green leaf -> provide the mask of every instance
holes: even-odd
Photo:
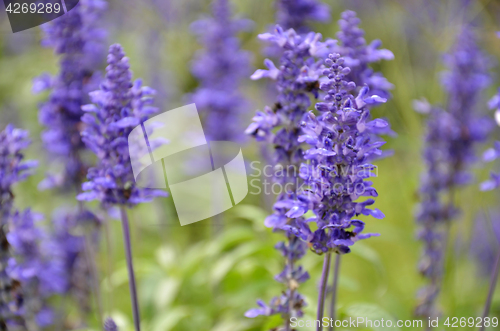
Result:
[[[249,256],[257,252],[262,249],[261,243],[256,242],[252,242],[243,245],[232,251],[226,254],[217,261],[213,268],[212,272],[210,276],[210,281],[212,285],[218,284],[230,271],[235,265]]]
[[[262,231],[266,230],[264,223],[265,217],[269,216],[269,212],[257,206],[251,205],[238,205],[231,209],[232,214],[239,218],[251,221],[253,225],[255,230]]]
[[[211,242],[206,249],[206,254],[211,256],[215,256],[228,249],[241,243],[253,240],[256,238],[256,234],[247,227],[234,227],[226,229],[221,236],[217,238],[217,240]]]
[[[167,311],[161,314],[151,322],[150,331],[168,331],[174,328],[181,320],[189,315],[189,311],[184,307],[177,307],[177,308]]]
[[[169,306],[176,297],[180,287],[181,282],[177,279],[169,277],[164,279],[160,281],[159,285],[157,287],[155,298],[155,302],[157,309],[162,310]]]

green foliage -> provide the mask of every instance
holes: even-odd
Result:
[[[338,298],[339,316],[400,320],[412,319],[416,291],[423,282],[416,269],[421,245],[416,241],[413,214],[422,163],[420,159],[422,120],[411,108],[412,100],[425,96],[431,102],[445,102],[439,83],[440,57],[453,40],[454,26],[446,16],[439,16],[433,27],[424,16],[422,23],[405,10],[404,1],[373,1],[365,9],[355,5],[366,1],[331,1],[333,20],[331,24],[314,26],[326,37],[335,38],[336,22],[341,10],[357,9],[369,40],[380,39],[395,55],[395,60],[376,66],[396,86],[392,100],[375,111],[376,117],[388,117],[399,136],[389,139],[387,148],[395,150],[395,155],[378,163],[380,173],[374,184],[380,195],[375,205],[387,215],[386,219],[367,221],[367,231],[381,233],[380,237],[357,243],[351,254],[343,256]],[[265,197],[250,195],[239,205],[222,215],[224,226],[217,231],[210,220],[182,227],[177,222],[170,198],[140,208],[132,213],[133,246],[144,331],[210,330],[215,331],[249,331],[268,330],[281,324],[280,317],[246,319],[243,312],[255,306],[257,297],[267,301],[284,289],[273,278],[284,262],[273,247],[282,237],[262,225],[270,211],[265,209]],[[31,79],[45,71],[56,72],[56,58],[47,50],[39,46],[39,28],[15,36],[0,32],[0,129],[9,121],[30,130],[34,143],[27,157],[41,160],[42,165],[35,177],[16,188],[17,204],[22,208],[29,206],[49,216],[52,210],[64,203],[75,205],[73,196],[38,192],[36,187],[47,169],[47,159],[43,152],[39,135],[42,130],[37,121],[37,104],[47,95],[31,95]],[[131,59],[135,77],[145,77],[145,84],[153,84],[146,59],[151,54],[142,36],[154,30],[161,30],[160,71],[172,79],[163,89],[175,91],[168,103],[158,105],[164,110],[175,108],[183,103],[183,94],[191,91],[196,84],[189,71],[190,61],[198,46],[195,39],[189,32],[189,24],[202,9],[196,0],[172,2],[187,17],[172,17],[172,22],[163,21],[158,13],[142,3],[113,1],[106,23],[112,27],[108,43],[122,42]],[[480,278],[468,253],[468,240],[475,213],[480,209],[497,205],[498,197],[492,193],[478,193],[477,187],[472,187],[457,196],[466,213],[453,227],[454,234],[464,234],[449,245],[450,256],[454,262],[447,265],[445,286],[440,300],[444,316],[478,317],[487,292],[487,280]],[[105,314],[113,317],[122,331],[133,330],[127,274],[119,221],[108,219],[109,239],[104,234],[98,260]],[[257,22],[254,31],[243,35],[243,47],[253,52],[255,68],[262,68],[261,44],[255,38],[273,22],[271,2],[266,0],[233,1],[239,12]],[[474,15],[481,18],[483,43],[493,57],[500,58],[500,42],[494,38],[495,21],[500,11],[498,4],[492,1],[476,1]],[[322,262],[322,258],[308,253],[303,263],[312,278],[300,287],[308,302],[305,319],[315,319],[317,291]],[[254,103],[246,115],[249,121],[256,110],[274,102],[270,85],[248,80],[244,90]],[[245,146],[245,158],[259,159],[258,144],[253,141]],[[23,38],[32,39],[21,54],[9,50],[11,43],[22,42]],[[500,291],[496,292],[491,315],[500,316]],[[89,318],[87,331],[101,330],[95,314]],[[478,169],[478,181],[487,177],[488,169]],[[405,32],[410,21],[415,30],[410,39]],[[439,5],[443,13],[447,7]],[[363,330],[386,330],[381,328]]]

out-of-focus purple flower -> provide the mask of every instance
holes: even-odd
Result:
[[[327,5],[317,0],[276,0],[276,5],[277,9],[276,16],[276,22],[285,29],[293,29],[300,33],[309,32],[310,30],[306,23],[311,21],[326,22],[330,21],[330,7]]]
[[[481,184],[481,190],[486,191],[495,189],[500,187],[500,174],[492,173],[490,179],[482,183]],[[483,156],[484,161],[489,162],[495,160],[500,157],[500,141],[496,141],[493,148],[488,149]],[[489,103],[490,109],[495,109],[495,120],[499,127],[500,125],[500,88],[498,94],[491,99]]]
[[[37,223],[42,217],[27,210],[23,212],[16,212],[11,216],[9,224],[9,232],[7,236],[8,241],[12,248],[14,257],[9,259],[7,270],[8,275],[13,279],[17,280],[21,284],[23,295],[22,313],[27,325],[31,323],[43,327],[54,323],[53,314],[47,304],[47,300],[53,295],[63,293],[67,286],[67,277],[64,266],[64,252],[57,242],[52,241],[49,236]]]
[[[9,220],[13,214],[13,202],[14,196],[12,188],[17,183],[26,179],[37,165],[37,161],[28,161],[24,160],[23,150],[29,146],[28,132],[14,127],[10,123],[4,130],[0,132],[0,326],[6,327],[5,325],[15,319],[20,319],[14,315],[21,305],[21,296],[14,290],[12,277],[7,272],[8,265],[11,254],[9,242],[7,238],[8,234]],[[16,321],[22,323],[22,321]]]
[[[380,147],[385,143],[372,139],[379,134],[379,129],[387,127],[388,123],[380,119],[371,119],[368,104],[384,103],[386,100],[376,95],[363,98],[356,98],[350,93],[356,86],[354,82],[346,80],[351,69],[344,65],[344,59],[338,54],[331,54],[325,61],[324,75],[328,76],[328,81],[321,84],[320,88],[326,92],[325,102],[316,103],[316,110],[322,114],[317,117],[311,112],[305,115],[301,125],[303,130],[298,142],[305,142],[312,147],[303,154],[306,161],[302,163],[300,174],[307,188],[302,190],[296,200],[283,201],[283,208],[289,211],[284,215],[291,218],[300,218],[309,210],[314,211],[314,216],[302,222],[298,222],[298,226],[286,225],[286,229],[308,243],[316,254],[331,252],[342,254],[350,252],[350,248],[357,240],[365,239],[378,234],[363,234],[365,223],[355,218],[361,215],[370,215],[378,219],[384,218],[384,214],[377,209],[366,208],[375,202],[373,198],[379,195],[372,186],[372,182],[368,180],[376,167],[369,163],[381,153]],[[361,197],[371,197],[363,202],[356,202]],[[318,228],[312,231],[310,223],[315,223]]]
[[[285,162],[287,158],[294,164],[300,164],[301,152],[297,139],[299,135],[300,123],[303,115],[311,104],[309,93],[317,97],[319,90],[319,78],[322,61],[317,59],[321,59],[335,43],[332,39],[321,43],[321,35],[312,32],[306,35],[299,35],[292,28],[286,31],[277,25],[275,31],[259,35],[259,39],[270,42],[278,46],[284,51],[281,59],[279,69],[269,58],[264,61],[267,70],[259,69],[250,77],[254,80],[265,78],[275,80],[278,94],[277,101],[273,107],[267,107],[253,118],[253,123],[247,128],[246,133],[255,136],[258,140],[267,142],[276,146],[275,163]],[[275,128],[281,128],[275,133]],[[291,155],[285,155],[290,151]]]
[[[46,90],[50,91],[48,100],[40,105],[39,112],[39,122],[47,128],[42,135],[42,139],[51,159],[57,161],[65,169],[58,174],[49,174],[40,185],[41,190],[57,186],[70,187],[79,187],[85,176],[88,166],[83,160],[82,154],[85,146],[82,142],[80,134],[83,128],[81,118],[83,114],[81,107],[88,102],[88,92],[97,88],[100,77],[98,70],[105,51],[101,42],[105,33],[97,27],[100,16],[107,4],[101,0],[81,0],[77,6],[66,14],[42,26],[44,33],[43,46],[54,48],[55,54],[60,55],[60,72],[53,78],[46,73],[34,80],[33,91],[37,93]]]
[[[416,214],[416,219],[419,226],[418,238],[424,242],[424,249],[418,270],[429,280],[429,284],[418,292],[419,301],[415,313],[424,317],[435,316],[439,313],[434,304],[439,293],[442,276],[448,224],[460,214],[460,209],[452,200],[453,192],[472,181],[471,165],[477,160],[475,150],[477,145],[486,140],[492,127],[491,121],[482,117],[478,103],[481,94],[491,81],[488,74],[488,60],[478,48],[473,32],[468,27],[464,27],[455,45],[445,59],[448,71],[443,74],[442,84],[448,93],[448,101],[445,109],[428,105],[419,104],[419,108],[428,113],[427,126],[423,156],[426,166],[426,171],[422,176],[420,190],[421,202]]]
[[[203,116],[207,135],[210,140],[219,140],[240,141],[245,137],[242,133],[242,115],[249,109],[249,102],[244,97],[239,89],[242,80],[247,77],[250,70],[250,52],[241,50],[239,41],[237,37],[238,32],[249,29],[252,25],[252,21],[241,19],[232,19],[229,0],[215,0],[212,4],[212,11],[213,17],[200,20],[193,23],[191,27],[194,33],[198,35],[203,47],[196,55],[193,61],[192,72],[199,82],[199,86],[191,97]]]
[[[104,331],[117,331],[119,330],[115,322],[111,318],[107,318],[104,324]]]
[[[489,71],[490,65],[490,61],[477,46],[477,38],[471,28],[464,28],[460,34],[456,43],[449,54],[445,55],[444,62],[449,70],[443,73],[442,78],[442,84],[448,95],[447,110],[453,115],[462,120],[478,117],[473,110],[477,108],[479,99],[482,96],[480,92],[486,88],[491,84],[491,77]]]
[[[10,123],[4,130],[0,132],[0,222],[1,226],[5,225],[10,214],[12,206],[12,201],[14,197],[12,190],[13,185],[24,180],[31,175],[31,170],[37,166],[37,161],[29,161],[24,160],[23,150],[29,146],[30,142],[28,138],[28,132],[14,127]]]
[[[354,11],[349,10],[342,13],[339,23],[340,30],[337,34],[339,41],[338,49],[335,50],[344,57],[345,63],[351,70],[347,78],[352,81],[360,88],[366,85],[369,87],[372,95],[377,95],[388,99],[391,95],[389,91],[395,87],[379,72],[376,72],[369,66],[373,63],[383,60],[390,60],[394,59],[393,53],[389,50],[380,48],[383,43],[379,40],[374,40],[368,45],[364,37],[365,33],[359,26],[361,22]]]
[[[482,212],[476,217],[472,234],[471,241],[470,252],[474,260],[478,265],[480,275],[486,278],[490,276],[493,270],[493,267],[500,248],[500,220],[498,212],[494,212],[487,214],[487,212]]]
[[[284,189],[283,193],[278,196],[274,208],[274,213],[266,218],[265,225],[272,228],[276,231],[283,231],[287,225],[298,227],[303,218],[292,219],[287,213],[286,202],[296,198],[296,190],[300,185],[298,171],[300,164],[303,159],[303,153],[299,140],[301,119],[311,104],[310,95],[317,96],[319,89],[319,73],[322,62],[314,57],[322,58],[330,47],[334,45],[333,41],[321,42],[321,35],[312,32],[305,35],[299,35],[292,29],[285,31],[278,25],[274,32],[259,35],[259,39],[271,42],[283,50],[279,68],[270,60],[266,60],[265,64],[268,70],[258,70],[252,75],[251,79],[269,78],[276,81],[278,95],[276,104],[271,108],[267,107],[253,118],[253,123],[247,128],[246,133],[254,136],[257,140],[265,142],[274,147],[273,165],[283,169],[272,178],[275,183],[280,183]],[[285,284],[287,288],[281,296],[272,300],[268,307],[259,301],[260,308],[254,309],[247,312],[246,317],[261,315],[281,314],[287,324],[289,318],[293,316],[303,316],[302,308],[306,304],[303,298],[297,291],[299,284],[307,280],[309,276],[297,262],[306,252],[306,244],[290,231],[284,231],[287,239],[276,246],[285,258],[285,267],[282,273],[276,276],[276,280]]]
[[[60,209],[55,212],[52,217],[52,225],[53,229],[49,236],[56,248],[63,252],[64,272],[67,278],[66,286],[64,293],[74,298],[79,307],[81,312],[90,313],[91,309],[91,293],[93,277],[91,261],[89,259],[89,248],[85,245],[99,246],[99,233],[100,220],[90,211],[80,207],[74,210]]]
[[[106,71],[106,77],[99,90],[90,93],[90,97],[93,104],[86,105],[82,108],[85,113],[81,119],[87,126],[82,133],[83,141],[90,150],[96,154],[99,160],[96,166],[89,169],[86,182],[81,186],[84,192],[78,195],[79,201],[99,200],[106,208],[115,205],[125,205],[132,206],[144,202],[150,202],[153,198],[167,196],[165,191],[150,189],[143,189],[136,186],[130,159],[127,137],[136,126],[141,125],[151,115],[157,113],[158,109],[152,106],[155,91],[150,88],[143,86],[141,80],[132,81],[132,75],[127,58],[120,44],[110,46]]]

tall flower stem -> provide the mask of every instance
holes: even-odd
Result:
[[[128,217],[125,209],[122,205],[120,208],[121,220],[123,230],[124,242],[129,280],[130,293],[131,297],[134,323],[136,331],[140,331],[140,320],[139,307],[137,295],[136,284],[134,272],[132,255],[131,244],[130,230]]]
[[[490,286],[483,314],[483,321],[488,316],[490,309],[497,282],[500,270],[500,249],[497,256],[497,257],[491,276]],[[486,330],[485,329],[484,323],[480,329],[480,331]]]
[[[332,295],[330,309],[330,317],[335,323],[336,303],[337,292],[339,273],[340,267],[341,255],[340,254],[336,254],[334,269],[334,272],[332,288]],[[330,323],[329,330],[330,331],[334,330],[334,323]]]
[[[108,291],[107,302],[108,308],[114,307],[113,306],[113,291],[114,287],[112,279],[112,261],[114,261],[113,256],[112,244],[110,232],[111,232],[109,224],[109,222],[105,222],[104,225],[104,230],[106,239],[107,263],[107,280],[108,286],[110,290]]]
[[[290,331],[291,327],[290,326],[290,320],[292,316],[293,307],[295,302],[294,303],[293,297],[294,299],[294,289],[289,285],[288,285],[290,289],[288,304],[289,304],[289,313],[284,315],[284,323],[285,321],[284,330],[286,331]],[[290,270],[294,270],[294,265],[293,252],[290,252],[287,257],[287,263],[290,267]],[[288,239],[288,243],[289,247],[291,247],[293,243],[293,238],[292,240],[289,235]]]
[[[319,321],[318,328],[317,326],[317,331],[322,331],[323,327],[321,322],[323,318],[325,297],[330,265],[331,257],[331,253],[326,253],[324,260],[320,286],[319,291],[318,306],[317,317],[317,321]]]
[[[91,283],[93,294],[97,310],[98,319],[99,325],[103,325],[103,317],[102,298],[100,290],[99,282],[99,278],[97,268],[95,256],[92,246],[91,234],[84,234],[84,253],[87,265],[90,270],[91,276]],[[78,208],[80,215],[84,210],[84,203],[80,201],[78,203]],[[77,186],[77,192],[80,193],[79,189],[80,183]]]
[[[99,278],[96,264],[95,255],[92,245],[91,239],[90,239],[88,234],[86,234],[84,240],[85,238],[84,246],[85,256],[88,267],[89,266],[91,274],[91,282],[94,293],[94,297],[97,310],[99,325],[104,325],[103,317],[102,298],[101,296],[99,282]]]

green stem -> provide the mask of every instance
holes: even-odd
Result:
[[[324,306],[326,290],[330,266],[331,256],[330,252],[325,255],[324,259],[323,268],[321,279],[318,302],[317,321],[318,325],[317,327],[317,331],[323,331],[322,321],[324,313]]]
[[[330,331],[334,330],[335,326],[336,310],[336,302],[338,283],[341,256],[340,254],[336,254],[335,264],[334,269],[334,273],[332,291],[332,295],[330,309],[330,317],[333,322],[334,323],[330,323],[329,330]]]

